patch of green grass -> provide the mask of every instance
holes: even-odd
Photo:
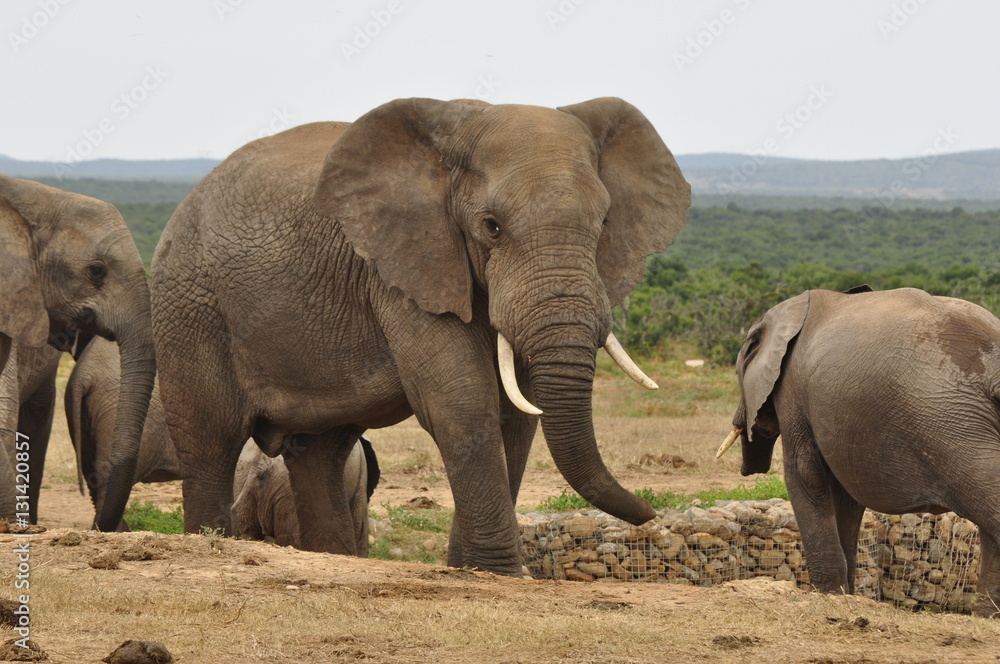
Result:
[[[130,504],[124,513],[124,519],[129,528],[133,531],[150,531],[168,534],[183,534],[183,508],[179,506],[172,510],[164,511],[151,502],[140,503],[136,498]]]
[[[767,475],[761,478],[757,478],[752,486],[741,484],[733,489],[725,489],[717,488],[700,491],[693,494],[682,494],[669,491],[657,493],[648,488],[637,490],[634,494],[648,501],[652,507],[659,509],[680,509],[688,507],[697,499],[702,504],[713,504],[726,501],[766,500],[772,498],[788,499],[787,487],[778,475]],[[542,511],[571,511],[583,509],[594,509],[592,505],[576,493],[564,491],[558,496],[548,498],[535,509]]]
[[[381,520],[387,521],[389,527],[385,533],[375,537],[375,541],[369,547],[369,557],[386,560],[392,559],[429,564],[441,564],[446,556],[448,537],[453,517],[453,512],[437,509],[411,509],[406,506],[393,506],[387,503],[382,504],[388,515]]]

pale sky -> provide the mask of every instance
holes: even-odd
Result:
[[[621,96],[646,114],[675,153],[736,152],[823,159],[900,158],[933,150],[951,152],[1000,147],[1000,3],[993,0],[718,0],[696,2],[620,0],[367,0],[358,2],[305,0],[5,0],[0,5],[0,76],[4,89],[0,111],[0,153],[19,159],[67,161],[72,158],[223,158],[251,138],[315,120],[352,120],[381,103],[400,97],[483,98],[491,102],[559,106],[602,96]]]

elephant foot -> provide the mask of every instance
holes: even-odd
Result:
[[[984,618],[993,619],[1000,618],[1000,602],[988,596],[979,595],[978,601],[973,610],[973,615]]]

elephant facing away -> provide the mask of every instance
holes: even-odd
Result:
[[[34,182],[0,175],[0,372],[12,356],[17,388],[0,400],[0,422],[5,450],[12,451],[16,444],[27,444],[17,452],[29,457],[27,478],[19,478],[19,485],[28,484],[28,505],[16,512],[37,519],[38,494],[54,408],[54,376],[59,352],[81,346],[93,334],[115,342],[121,350],[121,379],[109,479],[109,499],[97,524],[103,529],[113,529],[121,519],[132,485],[134,453],[138,446],[155,374],[148,288],[144,266],[122,215],[108,203]],[[0,485],[0,505],[10,505],[14,484]]]
[[[691,191],[666,144],[643,114],[622,99],[600,98],[558,109],[404,98],[379,106],[352,123],[319,122],[251,142],[214,169],[181,203],[162,234],[152,264],[153,321],[162,399],[184,474],[185,530],[230,527],[233,470],[248,436],[273,456],[295,439],[304,460],[288,466],[300,513],[310,511],[316,524],[302,543],[306,549],[352,554],[355,544],[333,515],[349,513],[342,488],[315,481],[317,475],[336,477],[359,434],[416,416],[441,451],[456,506],[447,562],[517,576],[522,570],[514,504],[538,421],[556,464],[572,487],[599,508],[636,524],[656,516],[650,505],[621,487],[603,463],[594,432],[591,407],[596,354],[603,346],[640,381],[656,387],[629,362],[611,333],[611,311],[643,278],[647,256],[665,249],[687,218]]]
[[[876,292],[862,287],[846,294],[816,289],[787,300],[770,309],[750,327],[736,363],[742,398],[727,443],[741,437],[744,475],[768,471],[776,438],[782,437],[786,483],[802,536],[812,584],[819,590],[851,593],[854,589],[858,533],[865,507],[887,513],[953,511],[979,525],[982,550],[982,567],[977,588],[982,598],[977,612],[993,616],[1000,605],[1000,372],[1000,320],[978,305],[909,288]]]
[[[85,482],[98,515],[103,504],[107,480],[111,469],[110,457],[114,432],[120,376],[117,345],[96,337],[81,353],[67,383],[65,398],[66,417],[77,460],[81,493]],[[236,471],[233,512],[235,534],[254,539],[272,538],[281,545],[298,546],[300,535],[287,471],[284,460],[265,457],[253,441],[248,441],[243,450]],[[139,450],[136,469],[136,482],[150,483],[181,480],[181,467],[168,434],[158,387],[154,385]],[[345,484],[348,492],[354,533],[361,555],[365,555],[368,547],[367,520],[368,501],[378,481],[380,473],[375,453],[369,441],[362,439],[351,453],[345,466]],[[126,529],[123,521],[118,529]]]

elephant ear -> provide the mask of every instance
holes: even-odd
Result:
[[[598,246],[598,267],[611,305],[616,306],[639,284],[645,273],[647,256],[665,250],[686,221],[691,201],[690,188],[670,151],[646,117],[633,106],[618,98],[600,98],[558,109],[580,118],[594,137],[599,153],[599,176],[610,196],[611,204]]]
[[[316,190],[316,203],[320,212],[335,219],[357,254],[372,264],[385,284],[396,287],[423,309],[434,314],[453,313],[466,322],[471,321],[473,283],[465,242],[460,229],[449,221],[448,206],[450,172],[439,146],[463,119],[482,110],[467,104],[425,99],[405,99],[389,102],[367,113],[350,126],[328,152]]]
[[[745,435],[752,436],[764,409],[781,375],[782,364],[790,344],[800,332],[809,309],[810,295],[808,291],[783,302],[770,309],[750,328],[737,359],[737,371],[740,381],[744,409],[743,414],[746,419]]]
[[[32,208],[35,202],[30,195],[34,190],[33,183],[0,175],[0,333],[30,347],[41,347],[47,342],[49,331],[49,317],[45,306],[36,265],[36,254],[30,226],[26,218],[35,212]]]

